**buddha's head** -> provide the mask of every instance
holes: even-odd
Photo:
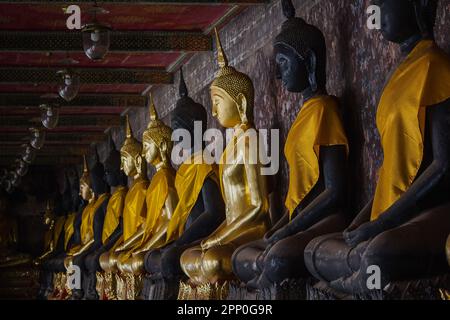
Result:
[[[184,78],[182,70],[180,68],[180,72],[179,95],[180,97],[176,104],[176,106],[171,115],[171,127],[173,130],[182,129],[187,130],[190,134],[192,143],[191,148],[194,147],[194,126],[195,122],[202,122],[202,137],[207,125],[207,114],[205,109],[202,104],[197,103],[192,99],[188,96],[188,92],[186,84]]]
[[[80,190],[80,196],[81,196],[83,200],[90,200],[93,196],[93,192],[91,188],[91,182],[90,180],[88,167],[87,163],[86,156],[83,156],[83,172],[80,178],[80,182],[79,186]]]
[[[134,138],[130,124],[128,114],[126,117],[126,138],[120,150],[121,162],[120,169],[124,171],[127,176],[132,177],[142,173],[142,151],[142,144]]]
[[[288,19],[283,23],[281,32],[276,37],[273,44],[276,64],[276,77],[281,80],[284,87],[290,92],[295,92],[299,93],[309,89],[314,92],[320,89],[325,89],[326,83],[326,48],[325,39],[322,32],[316,27],[307,23],[302,19],[295,16],[295,8],[290,0],[282,0],[283,15]]]
[[[254,88],[251,79],[245,74],[238,71],[234,68],[228,65],[228,60],[223,50],[217,30],[215,30],[216,36],[216,43],[218,55],[218,62],[220,69],[210,88],[212,103],[212,113],[223,127],[230,128],[243,124],[253,124],[254,93]]]
[[[169,164],[173,145],[172,138],[172,129],[159,120],[155,106],[152,97],[149,95],[148,102],[148,106],[150,118],[149,124],[143,134],[143,147],[142,154],[148,164],[155,166],[161,163]]]
[[[124,172],[121,168],[121,156],[120,152],[116,148],[114,142],[111,135],[109,135],[108,145],[110,150],[106,159],[104,163],[105,171],[105,177],[106,181],[109,185],[113,187],[120,186],[125,186],[127,183],[127,177]]]
[[[92,191],[93,189],[94,194],[98,195],[103,194],[109,191],[109,186],[106,181],[105,172],[105,170],[103,164],[101,163],[97,148],[95,148],[95,162],[93,166],[90,171],[90,176]]]
[[[43,221],[44,225],[48,228],[52,226],[54,223],[55,217],[55,213],[54,213],[56,205],[56,201],[59,201],[60,195],[58,194],[59,197],[54,199],[56,200],[52,203],[52,201],[51,200],[47,200],[46,207],[45,212],[44,210]]]
[[[401,43],[417,34],[421,34],[426,37],[432,36],[437,6],[437,0],[374,0],[373,4],[378,5],[381,10],[381,31],[384,38],[389,41],[396,43]]]

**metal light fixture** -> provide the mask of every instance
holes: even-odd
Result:
[[[29,144],[25,144],[21,146],[25,149],[22,151],[21,158],[22,160],[29,164],[30,164],[34,161],[36,154],[36,149],[35,149]]]
[[[21,177],[14,171],[10,171],[9,174],[10,179],[9,180],[11,183],[13,187],[18,187],[20,185],[21,181]]]
[[[87,24],[82,28],[82,32],[83,46],[85,54],[92,60],[99,60],[103,59],[109,50],[110,44],[110,32],[111,28],[107,25],[101,24],[97,21],[97,14],[102,14],[109,13],[107,10],[98,6],[97,1],[95,1],[95,5],[87,11],[92,15],[92,22]]]
[[[16,159],[16,170],[15,172],[21,177],[22,177],[26,175],[28,171],[28,163],[21,159]]]
[[[41,129],[34,128],[30,128],[31,135],[30,144],[33,148],[38,150],[42,148],[44,144],[45,140],[45,131]]]
[[[44,127],[48,129],[52,129],[56,127],[58,123],[59,117],[59,106],[54,105],[50,104],[42,104],[38,107],[41,109],[41,121]]]
[[[58,78],[58,93],[60,97],[67,101],[71,101],[77,96],[80,86],[80,79],[79,74],[74,71],[68,69],[64,69],[57,72]]]

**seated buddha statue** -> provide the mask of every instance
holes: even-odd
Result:
[[[40,299],[46,299],[48,295],[52,292],[53,272],[48,268],[49,266],[48,262],[62,251],[64,239],[63,231],[66,218],[62,203],[64,198],[68,201],[71,201],[70,188],[67,184],[66,186],[66,190],[61,198],[58,194],[54,201],[53,206],[48,199],[46,210],[43,217],[43,223],[48,228],[44,236],[44,251],[39,257],[34,260],[35,265],[40,267],[40,278],[39,282],[40,286],[37,297]]]
[[[309,271],[317,278],[336,291],[348,294],[371,294],[366,282],[372,274],[369,267],[378,266],[381,277],[381,289],[392,283],[431,277],[449,271],[444,248],[450,229],[450,204],[448,196],[449,185],[450,151],[449,127],[450,113],[450,58],[435,43],[432,36],[436,10],[436,1],[382,0],[377,2],[381,9],[381,32],[385,39],[399,45],[402,53],[402,61],[388,81],[383,91],[378,107],[376,120],[384,155],[374,197],[362,210],[344,232],[322,236],[312,240],[305,250],[305,260]]]
[[[301,94],[303,103],[295,121],[289,131],[284,150],[289,167],[289,187],[285,202],[286,211],[272,229],[259,239],[238,248],[233,256],[233,272],[250,288],[264,289],[287,280],[303,279],[310,276],[304,264],[303,255],[304,248],[315,236],[344,230],[347,222],[343,210],[345,199],[347,149],[348,145],[340,117],[337,99],[326,93],[326,46],[324,37],[321,31],[295,15],[295,10],[290,0],[284,0],[283,5],[283,12],[287,20],[283,23],[281,33],[276,36],[274,43],[274,53],[277,66],[277,76],[288,91]]]
[[[178,201],[176,190],[174,184],[175,172],[171,165],[170,159],[173,144],[171,139],[172,133],[172,129],[159,120],[151,95],[149,98],[149,108],[150,120],[147,128],[143,134],[143,149],[142,153],[147,163],[155,168],[156,172],[152,178],[146,194],[147,213],[145,220],[139,229],[121,246],[116,250],[121,252],[118,258],[118,268],[126,278],[126,283],[127,299],[133,299],[139,295],[142,277],[144,271],[144,259],[145,255],[148,251],[162,247],[167,243],[166,236],[168,225]]]
[[[75,169],[69,169],[66,175],[68,179],[68,184],[69,188],[63,193],[62,204],[62,208],[63,212],[66,216],[62,234],[63,238],[62,247],[61,249],[59,241],[54,255],[42,263],[42,270],[47,270],[53,274],[53,281],[50,291],[52,292],[46,295],[46,299],[64,299],[67,293],[65,289],[65,270],[64,261],[70,248],[76,245],[80,244],[80,229],[82,212],[87,203],[87,202],[80,197],[79,179]]]
[[[96,151],[95,163],[89,172],[87,165],[86,158],[84,156],[84,167],[83,174],[80,179],[80,191],[81,195],[88,203],[82,213],[80,230],[81,244],[72,247],[69,251],[64,263],[68,272],[71,265],[75,265],[79,267],[81,272],[81,288],[75,288],[72,292],[72,299],[81,299],[87,286],[87,282],[85,260],[87,256],[99,248],[102,244],[102,234],[107,205],[110,197],[109,192],[109,187],[105,180],[105,176],[104,167],[99,160],[98,155]]]
[[[102,245],[86,257],[85,262],[87,273],[86,290],[83,297],[88,300],[97,300],[100,298],[96,290],[96,286],[97,282],[96,273],[102,271],[100,267],[99,259],[102,254],[110,250],[114,245],[123,235],[123,219],[122,215],[124,207],[125,197],[128,191],[127,184],[127,177],[120,166],[120,154],[116,149],[111,136],[109,136],[109,153],[104,163],[105,171],[105,178],[107,183],[111,188],[111,196],[108,202],[107,208],[104,220],[102,236]]]
[[[180,261],[181,254],[188,248],[199,244],[201,240],[208,236],[225,220],[225,210],[218,179],[217,164],[207,164],[202,158],[204,149],[195,150],[195,143],[192,138],[190,149],[182,151],[189,151],[186,159],[177,170],[175,180],[175,186],[179,199],[167,229],[166,245],[160,248],[149,251],[145,257],[145,269],[150,276],[151,282],[162,281],[173,281],[178,285],[180,277],[184,274],[181,268]],[[182,70],[180,70],[179,97],[175,108],[171,113],[171,126],[174,131],[181,129],[186,130],[194,138],[194,127],[196,122],[200,122],[204,131],[207,126],[207,114],[204,107],[189,97]],[[173,295],[178,293],[178,289],[173,292],[165,292],[158,298],[177,298]]]
[[[211,288],[222,288],[225,282],[234,278],[231,265],[231,258],[234,251],[240,246],[262,237],[267,231],[270,226],[268,195],[266,185],[266,177],[261,174],[261,164],[259,159],[255,159],[248,137],[251,132],[255,132],[253,125],[254,90],[252,80],[245,74],[228,65],[227,58],[222,48],[219,37],[216,30],[216,42],[220,69],[210,88],[212,101],[212,113],[223,127],[232,129],[233,134],[221,157],[219,167],[219,179],[225,205],[226,219],[220,226],[197,245],[188,249],[182,254],[180,262],[183,270],[194,285],[204,285]],[[221,294],[212,290],[212,294]],[[257,133],[254,140],[258,140]]]
[[[120,281],[122,280],[117,272],[117,260],[120,252],[116,250],[131,238],[140,227],[145,219],[147,213],[146,198],[146,194],[148,186],[146,163],[142,159],[142,144],[135,139],[127,115],[126,120],[126,138],[120,150],[120,169],[129,177],[134,179],[125,197],[122,215],[123,226],[122,227],[122,235],[115,243],[110,250],[100,255],[99,263],[103,271],[104,291],[107,299],[116,299],[116,279]]]

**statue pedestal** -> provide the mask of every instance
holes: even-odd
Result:
[[[178,300],[227,300],[228,294],[229,294],[230,286],[228,282],[211,284],[209,283],[201,285],[196,286],[191,284],[187,282],[180,281],[179,287]]]
[[[284,281],[280,284],[274,285],[272,287],[264,289],[250,289],[243,284],[234,282],[230,284],[230,288],[228,298],[230,300],[306,300],[306,284],[312,280],[306,279],[290,279]]]
[[[356,294],[352,295],[341,293],[330,288],[327,284],[320,282],[313,286],[309,285],[307,286],[308,300],[436,300],[449,299],[448,294],[450,290],[450,273],[448,274],[442,275],[430,278],[426,278],[415,280],[392,282],[382,290],[374,290],[365,294]]]
[[[147,274],[144,278],[143,283],[143,289],[141,294],[140,299],[145,300],[176,300],[178,296],[180,284],[180,278],[168,279],[163,278],[160,276],[156,276]]]

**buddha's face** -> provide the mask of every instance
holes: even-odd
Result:
[[[154,142],[150,139],[145,139],[143,142],[143,149],[142,154],[145,159],[147,163],[154,164],[159,161],[159,149]]]
[[[219,88],[215,87],[211,87],[212,109],[212,114],[219,122],[223,127],[230,128],[234,127],[241,123],[241,118],[237,104],[225,91]]]
[[[381,28],[380,30],[384,38],[389,41],[397,43],[401,43],[410,37],[419,32],[419,29],[417,23],[415,11],[412,1],[408,0],[378,0],[373,2],[381,8]]]
[[[136,173],[136,169],[135,160],[130,154],[126,153],[121,153],[121,165],[120,169],[124,171],[127,176],[134,176]]]
[[[276,78],[281,80],[284,87],[290,92],[301,92],[305,90],[309,85],[308,76],[308,72],[306,68],[305,62],[290,48],[286,47],[282,45],[275,45],[274,49],[276,65]]]
[[[83,182],[81,183],[80,184],[80,193],[81,197],[85,200],[89,200],[92,196],[92,191],[90,187],[87,183]]]

